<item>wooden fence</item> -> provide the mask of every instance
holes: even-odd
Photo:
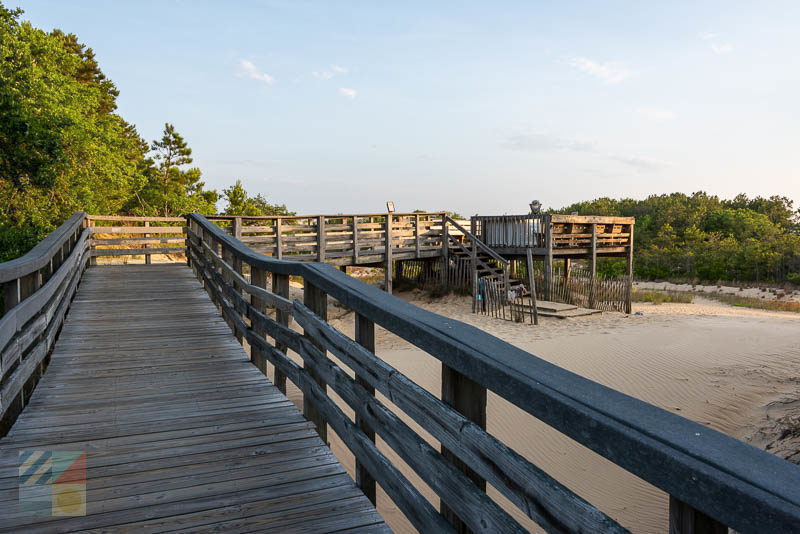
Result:
[[[484,491],[488,483],[548,532],[625,532],[624,528],[486,432],[486,391],[491,391],[602,456],[670,494],[670,532],[722,532],[725,524],[742,532],[791,532],[800,522],[800,468],[718,432],[568,372],[473,327],[415,307],[380,290],[361,283],[327,264],[277,260],[254,252],[200,215],[189,215],[189,262],[238,338],[250,343],[253,362],[265,373],[268,363],[275,368],[276,384],[284,390],[287,377],[303,392],[304,411],[325,440],[329,425],[355,455],[358,486],[374,501],[378,483],[417,529],[423,532],[454,532],[453,528],[478,532],[520,532],[525,530]],[[374,354],[375,324],[394,333],[442,362],[442,394],[439,400]],[[440,511],[435,509],[375,445],[376,433],[441,498]],[[355,340],[346,336],[326,322],[329,297],[355,312]],[[438,452],[376,396],[378,390],[442,444]],[[303,278],[304,303],[288,300],[288,276]],[[349,418],[327,393],[328,386],[355,412],[355,420]],[[286,353],[296,351],[304,363],[298,366]],[[303,334],[288,327],[291,319],[297,322]]]
[[[92,263],[96,263],[97,257],[143,256],[146,264],[150,264],[154,255],[164,255],[170,260],[169,255],[180,255],[179,261],[185,261],[182,255],[185,254],[185,217],[150,217],[86,215],[86,224],[90,230],[90,239]]]
[[[257,251],[281,259],[290,259],[300,261],[318,261],[338,265],[375,264],[385,262],[387,250],[393,261],[414,258],[441,256],[441,242],[443,213],[384,213],[378,214],[242,217],[236,216],[212,216],[207,219],[215,222],[228,233]]]

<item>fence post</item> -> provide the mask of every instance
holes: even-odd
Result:
[[[325,233],[325,220],[324,216],[318,216],[317,227],[318,237],[317,235],[318,261],[323,263],[325,260],[326,236]]]
[[[442,363],[442,377],[441,400],[483,429],[486,430],[486,415],[487,393],[486,388],[446,365]],[[486,481],[448,450],[443,447],[441,449],[443,456],[469,477],[482,491],[486,491]],[[462,521],[440,499],[440,512],[454,527],[461,534],[470,532]]]
[[[7,313],[20,302],[20,279],[15,279],[4,283],[4,313]]]
[[[478,310],[478,281],[477,258],[477,244],[472,240],[471,258],[472,284],[472,288],[473,314],[481,310]]]
[[[94,234],[90,234],[90,239],[92,240],[92,244],[90,247],[90,254],[89,265],[92,266],[97,265],[97,256],[92,255],[91,253],[95,246],[93,238]],[[59,266],[65,260],[67,255],[64,252],[64,248],[63,246],[60,252],[60,257]],[[95,227],[95,221],[92,219],[87,219],[87,227],[91,228]],[[92,230],[89,231],[92,232]]]
[[[232,234],[235,239],[240,240],[242,233],[242,217],[234,217],[232,224]]]
[[[374,354],[375,352],[375,330],[373,321],[357,313],[355,315],[355,342],[362,346]],[[376,482],[369,473],[367,469],[356,459],[356,483],[362,491],[373,504],[376,504]],[[362,419],[357,414],[356,422],[365,435],[373,442],[375,442],[375,431]],[[356,374],[356,382],[365,388],[370,394],[374,395],[375,391],[364,379]]]
[[[392,293],[392,271],[393,267],[392,256],[392,221],[393,217],[391,213],[387,213],[385,223],[385,289],[387,293]]]
[[[529,246],[526,250],[526,269],[528,277],[532,311],[532,318],[533,324],[538,325],[539,323],[536,292],[535,279],[534,266],[532,252],[532,250]]]
[[[272,273],[272,292],[285,298],[289,298],[289,275]],[[282,371],[274,367],[274,384],[282,393],[286,394],[286,378]],[[290,313],[286,311],[276,310],[276,321],[280,324],[288,327],[290,317]],[[289,348],[285,345],[277,343],[276,348],[285,354]]]
[[[304,295],[304,304],[322,320],[327,322],[327,294],[323,291],[312,284],[307,280],[305,280]],[[306,396],[303,397],[303,411],[306,418],[316,426],[318,434],[323,441],[327,443],[327,426],[323,416]],[[304,365],[308,373],[319,385],[324,393],[328,390],[325,383],[312,368]],[[308,339],[325,354],[325,348],[311,336],[307,335]]]
[[[673,496],[670,494],[669,505],[669,534],[728,534],[728,530],[727,526],[713,519]]]

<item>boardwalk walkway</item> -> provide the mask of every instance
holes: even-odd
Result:
[[[0,441],[0,532],[60,532],[93,529],[142,533],[171,531],[274,532],[388,531],[381,518],[298,410],[251,363],[186,265],[142,266],[95,266],[86,271],[46,373],[8,436]],[[24,449],[87,451],[87,515],[75,517],[23,516],[16,515],[18,490],[18,451]]]

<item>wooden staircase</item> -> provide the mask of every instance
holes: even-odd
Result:
[[[473,307],[474,312],[486,311],[486,305],[479,302],[491,292],[494,300],[499,300],[498,305],[506,304],[508,291],[517,291],[524,286],[521,280],[510,277],[510,262],[485,244],[471,232],[452,219],[446,216],[445,225],[448,247],[448,256],[455,265],[462,261],[471,263]],[[447,232],[447,225],[452,225],[458,232]]]

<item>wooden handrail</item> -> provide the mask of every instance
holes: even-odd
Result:
[[[490,390],[578,442],[671,495],[678,502],[741,532],[789,532],[800,523],[800,467],[711,429],[604,386],[556,366],[472,326],[429,312],[360,282],[325,264],[279,260],[256,253],[201,216],[193,213],[189,217],[192,262],[203,262],[196,245],[199,240],[221,248],[235,260],[280,276],[301,276],[307,284],[333,297],[358,314],[419,347],[468,380]],[[219,301],[226,312],[237,316],[231,320],[238,332],[282,365],[290,378],[297,378],[303,385],[302,390],[330,409],[324,389],[304,381],[299,370],[280,359],[286,356],[254,333],[257,328],[281,339],[291,348],[291,335],[275,327],[275,321],[264,321],[247,305],[247,301],[203,263],[198,267],[212,286],[207,289],[228,300]],[[559,520],[559,511],[550,500],[537,503]],[[255,328],[246,324],[240,313],[255,322]],[[337,423],[341,429],[351,430],[345,423]]]
[[[46,266],[54,256],[82,225],[87,214],[81,212],[77,212],[55,230],[39,242],[36,246],[23,256],[0,264],[0,284],[24,277]]]

